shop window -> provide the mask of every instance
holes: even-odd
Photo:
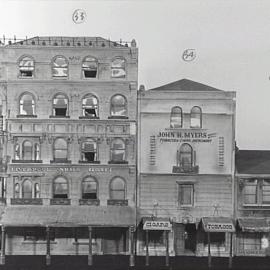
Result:
[[[182,110],[181,108],[176,106],[177,107],[173,107],[171,111],[170,122],[170,127],[173,128],[181,128],[182,126]]]
[[[122,178],[118,177],[116,177],[112,179],[110,183],[110,199],[113,200],[125,200],[125,182]]]
[[[26,77],[33,77],[34,69],[34,62],[33,58],[32,58],[28,56],[24,56],[19,62],[19,72],[20,72],[19,76],[23,78]]]
[[[22,156],[23,160],[32,160],[32,155],[33,147],[31,142],[29,141],[24,141],[22,145]]]
[[[114,78],[125,78],[126,76],[126,63],[124,58],[118,57],[120,58],[116,58],[112,61],[111,68],[111,77]]]
[[[0,177],[0,198],[6,198],[6,178],[2,177]]]
[[[20,160],[20,146],[17,142],[17,144],[15,144],[14,149],[14,159],[16,160]]]
[[[255,251],[261,250],[261,245],[262,233],[244,233],[240,235],[239,240],[240,249],[242,250],[246,250]]]
[[[190,120],[190,127],[193,128],[201,128],[202,126],[202,112],[200,107],[196,106],[195,106],[191,109]]]
[[[24,232],[24,241],[46,241],[46,228],[44,227],[36,227],[34,228],[30,228],[24,229],[23,234]],[[50,240],[53,241],[55,240],[55,235],[53,230],[51,228],[50,233]]]
[[[188,172],[192,170],[193,164],[193,150],[191,146],[189,144],[185,143],[183,144],[182,144],[178,152],[177,165],[178,166],[182,168],[183,172]]]
[[[86,177],[88,178],[83,179],[82,184],[82,199],[97,199],[97,182],[94,178],[90,177]]]
[[[88,95],[83,98],[82,105],[83,116],[88,117],[94,117],[92,118],[98,117],[98,99],[93,95]]]
[[[68,147],[67,141],[63,138],[56,138],[54,142],[53,151],[54,149],[54,161],[57,162],[63,162],[67,161]]]
[[[111,154],[111,159],[110,163],[120,163],[124,161],[125,161],[126,157],[126,147],[125,143],[122,139],[116,138],[118,139],[113,139],[111,143],[111,150],[110,148]]]
[[[81,155],[82,161],[90,162],[94,162],[97,161],[97,143],[92,139],[87,139],[86,141],[82,142],[81,148],[81,152],[82,156]]]
[[[22,198],[27,199],[32,198],[32,184],[31,180],[30,180],[27,178],[23,181],[22,186]]]
[[[243,194],[243,200],[244,204],[259,204],[257,205],[266,204],[270,204],[270,179],[246,179],[242,181],[244,181]]]
[[[20,115],[32,116],[35,115],[35,102],[34,97],[30,94],[25,94],[20,97],[19,106],[19,111]]]
[[[63,177],[57,177],[53,182],[53,198],[68,198],[68,184],[67,179],[66,179]]]
[[[52,62],[52,75],[53,77],[64,78],[68,76],[68,63],[67,59],[63,56],[58,56],[54,58]]]
[[[53,116],[64,117],[66,117],[68,114],[68,99],[65,95],[61,94],[57,94],[53,99]]]
[[[35,183],[34,188],[34,198],[40,198],[40,188],[38,183]]]
[[[127,115],[127,101],[125,97],[121,95],[117,94],[111,98],[111,116],[114,117],[126,117]]]
[[[225,232],[210,232],[210,245],[213,246],[218,247],[216,248],[225,247]],[[204,233],[204,244],[205,246],[208,245],[208,234],[206,233]]]
[[[95,58],[88,56],[83,60],[82,67],[83,74],[84,78],[96,78],[97,76],[97,70],[98,66],[97,61]]]
[[[16,183],[14,186],[14,198],[20,198],[20,187],[19,183]]]
[[[178,197],[179,205],[182,206],[192,206],[193,204],[194,189],[194,185],[192,184],[179,184],[179,192]]]

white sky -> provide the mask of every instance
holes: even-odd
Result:
[[[22,0],[18,1],[8,0],[0,0],[0,36],[12,37],[15,35],[19,38],[47,35],[64,36],[99,36],[113,40],[125,40],[130,41],[135,38],[139,48],[139,84],[144,84],[147,89],[184,78],[191,79],[224,90],[237,91],[237,120],[236,124],[237,144],[242,149],[270,149],[270,121],[268,117],[270,110],[269,102],[270,98],[270,1],[227,0],[223,1],[205,0],[201,1],[183,0],[174,1],[166,0],[120,0],[78,1],[80,0],[60,1],[54,0],[32,1]],[[82,8],[87,12],[87,20],[81,24],[75,24],[72,20],[73,10]],[[197,56],[193,62],[184,62],[181,57],[183,51],[188,48],[196,48]]]

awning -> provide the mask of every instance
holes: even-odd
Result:
[[[202,220],[203,227],[206,232],[235,232],[235,227],[232,219],[228,217],[203,217]]]
[[[143,226],[143,230],[172,230],[172,224],[168,218],[164,218],[150,217],[144,217],[142,218]]]
[[[127,206],[61,206],[55,206],[10,206],[5,209],[0,222],[1,225],[13,227],[36,226],[66,227],[93,226],[101,226],[124,227],[130,226],[136,224],[135,213],[135,209]]]
[[[266,219],[264,218],[239,218],[238,221],[239,226],[243,232],[270,232],[270,227]]]

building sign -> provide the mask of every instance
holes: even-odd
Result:
[[[172,225],[171,222],[167,221],[153,221],[149,220],[151,221],[145,221],[143,225],[143,230],[170,230],[172,229]]]
[[[232,223],[222,223],[208,222],[208,223],[204,225],[205,229],[205,231],[210,232],[234,232],[234,227]]]
[[[157,137],[161,143],[172,143],[177,142],[175,143],[183,142],[202,143],[211,143],[213,138],[217,136],[217,133],[213,133],[194,131],[160,131],[157,136]]]

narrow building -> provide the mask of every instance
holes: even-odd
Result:
[[[135,194],[136,182],[136,128],[138,53],[135,40],[129,43],[115,42],[98,37],[35,37],[28,39],[11,42],[0,47],[0,92],[3,105],[4,128],[6,139],[4,150],[4,159],[9,160],[6,177],[1,177],[2,196],[1,201],[6,203],[1,220],[2,231],[1,238],[1,263],[8,265],[12,262],[15,268],[23,266],[24,255],[29,266],[37,258],[41,258],[42,263],[54,266],[56,255],[88,256],[88,265],[95,265],[94,255],[125,255],[130,258],[131,266],[134,262],[133,234],[136,223],[136,198]],[[63,260],[56,266],[61,268]]]
[[[234,169],[235,115],[235,92],[224,91],[186,79],[182,79],[147,91],[142,86],[138,95],[138,138],[139,142],[138,147],[138,224],[137,255],[146,256],[146,265],[151,264],[151,256],[165,256],[164,264],[169,265],[169,256],[209,256],[209,262],[211,266],[211,256],[232,256],[232,240],[235,229],[233,218],[234,213],[233,198],[234,187],[233,183]]]

